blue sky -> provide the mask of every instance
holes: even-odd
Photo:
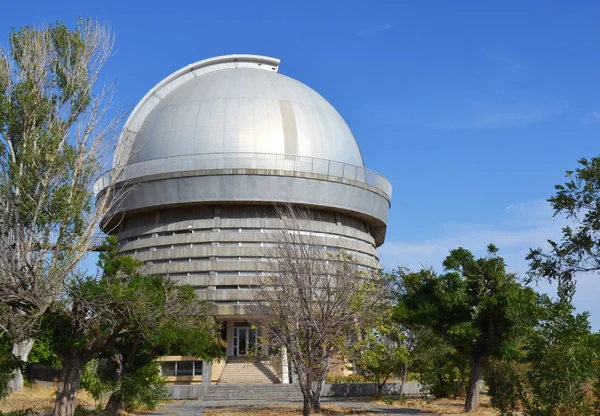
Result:
[[[59,20],[71,25],[79,15],[91,16],[110,24],[116,33],[116,52],[104,71],[105,80],[117,82],[117,105],[130,109],[155,84],[170,73],[190,63],[213,56],[234,53],[254,53],[281,58],[280,72],[306,83],[330,101],[348,122],[361,148],[366,166],[387,176],[395,187],[386,243],[379,251],[386,267],[405,265],[415,268],[421,264],[438,265],[449,249],[462,245],[482,255],[487,243],[496,242],[512,269],[523,273],[527,267],[524,257],[529,247],[542,246],[547,238],[558,238],[564,219],[554,218],[545,200],[553,193],[553,185],[564,180],[564,170],[575,167],[578,158],[599,155],[600,111],[600,24],[600,2],[506,1],[496,3],[477,1],[229,1],[159,2],[155,0],[90,2],[66,0],[60,2],[32,1],[5,1],[0,16],[0,43],[4,44],[11,27]],[[590,310],[595,330],[600,328],[600,307],[594,298],[600,289],[600,276],[581,277],[576,302],[579,310]]]

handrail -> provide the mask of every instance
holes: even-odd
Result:
[[[117,182],[122,182],[151,175],[200,170],[227,169],[256,169],[290,171],[311,173],[352,180],[372,186],[382,191],[391,199],[392,187],[390,183],[385,177],[374,171],[361,167],[337,161],[304,156],[263,153],[204,153],[153,159],[135,163],[126,166]],[[97,194],[110,185],[113,169],[101,175],[94,183],[94,190]]]

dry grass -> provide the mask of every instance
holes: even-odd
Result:
[[[464,412],[464,399],[436,399],[432,400],[422,399],[407,399],[401,402],[395,402],[391,405],[401,408],[418,409],[427,412],[434,413],[441,416],[452,415],[486,416],[498,416],[500,413],[491,407],[489,395],[480,395],[480,406],[475,412],[467,413]]]
[[[241,406],[231,406],[233,407],[213,408],[206,409],[205,414],[207,416],[292,416],[302,415],[302,406],[274,406],[266,408],[267,407]],[[322,409],[321,415],[341,416],[346,415],[375,416],[371,413],[367,413],[337,406],[332,406],[324,405]]]
[[[35,386],[25,388],[23,392],[17,393],[13,393],[7,398],[0,401],[0,411],[6,412],[16,410],[26,409],[30,408],[38,412],[45,412],[52,411],[54,406],[56,389],[53,387],[47,387],[40,385],[33,385]],[[87,408],[94,408],[94,399],[84,390],[79,390],[77,403]]]

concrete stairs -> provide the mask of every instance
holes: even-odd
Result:
[[[270,400],[293,401],[302,401],[302,394],[298,385],[288,384],[220,384],[208,386],[203,400]]]
[[[277,378],[268,362],[256,361],[251,361],[243,357],[228,357],[228,358],[217,385],[223,385],[230,384],[234,385],[257,384],[271,384],[279,383],[279,379]]]

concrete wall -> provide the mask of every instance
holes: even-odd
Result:
[[[375,384],[325,384],[322,393],[322,397],[355,397],[374,396],[377,390]],[[180,400],[181,399],[192,399],[203,398],[206,392],[208,386],[200,385],[168,385],[167,388],[172,399]],[[410,381],[405,383],[403,391],[405,395],[420,395],[424,394],[420,383],[414,381]],[[389,383],[384,386],[384,395],[398,395],[400,383]],[[256,399],[261,399],[261,397],[256,397]]]

